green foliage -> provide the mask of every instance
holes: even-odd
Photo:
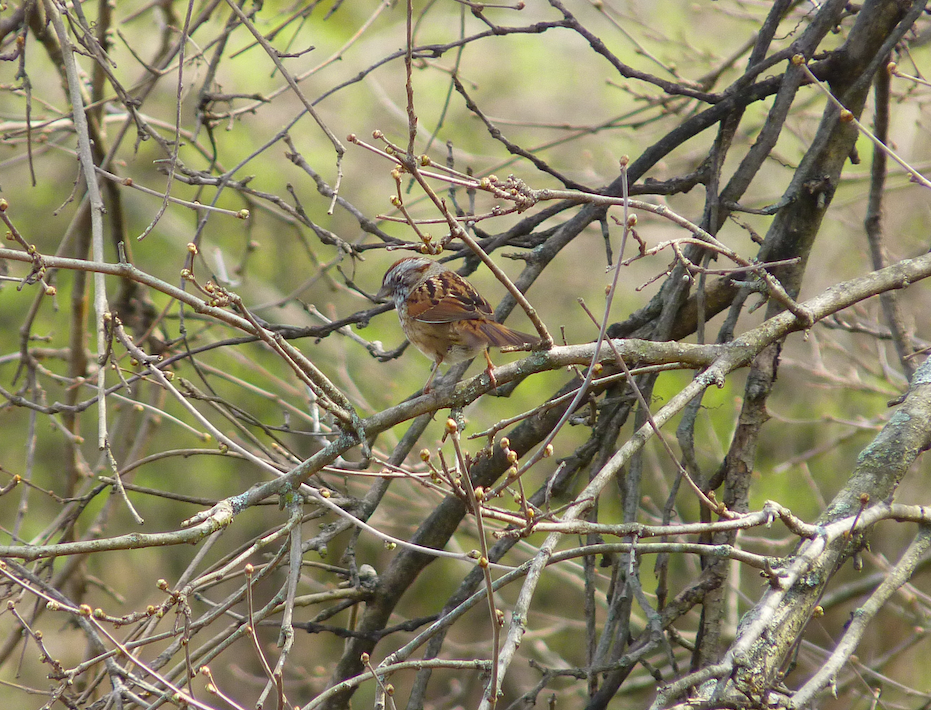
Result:
[[[851,638],[850,619],[899,561],[915,590],[907,605],[882,603],[847,670],[835,670],[839,707],[866,707],[858,678],[889,677],[884,702],[904,706],[929,689],[924,674],[927,573],[906,554],[917,506],[859,526],[861,517],[887,501],[926,504],[918,462],[928,424],[920,376],[908,387],[929,338],[925,209],[920,177],[891,162],[885,182],[871,141],[836,119],[826,95],[789,59],[797,51],[867,126],[886,108],[893,115],[887,143],[920,168],[927,158],[921,130],[926,85],[887,68],[887,54],[919,75],[927,62],[926,20],[900,3],[643,3],[411,4],[413,50],[406,66],[408,6],[396,3],[252,4],[187,5],[12,3],[0,10],[0,194],[8,240],[0,257],[0,532],[0,707],[195,706],[260,706],[289,707],[348,707],[351,692],[323,699],[327,687],[349,680],[357,707],[382,701],[370,669],[426,630],[437,615],[525,564],[576,550],[535,576],[518,575],[494,593],[498,645],[485,599],[401,660],[437,659],[431,680],[407,667],[386,678],[400,707],[480,707],[499,659],[500,708],[552,701],[565,707],[682,707],[687,701],[775,706],[804,698],[838,639]],[[537,315],[556,346],[548,351],[492,354],[499,388],[493,392],[481,359],[422,394],[431,363],[405,341],[395,313],[371,299],[395,259],[443,243],[439,257],[466,276],[513,328],[532,333]],[[607,347],[571,417],[560,417],[588,372],[603,319],[625,361],[621,367]],[[866,448],[889,461],[883,479],[856,489]],[[91,127],[77,130],[69,79],[80,85]],[[630,367],[663,436],[652,430],[624,373]],[[87,209],[90,156],[98,167],[102,206]],[[782,654],[768,665],[750,652],[755,632]],[[76,47],[74,72],[58,53],[61,30]],[[851,512],[841,533],[826,511],[831,502]],[[704,343],[726,342],[710,355],[696,345],[700,311]],[[508,284],[518,284],[533,310],[515,304]],[[726,528],[736,511],[749,511],[747,528]],[[899,269],[880,283],[867,275],[887,264]],[[762,608],[784,620],[763,632]],[[773,501],[784,519],[755,517]],[[706,696],[708,678],[720,680],[721,697]],[[692,418],[683,392],[702,395]],[[462,476],[468,471],[479,489],[474,503]],[[579,548],[604,544],[588,565]],[[482,576],[475,558],[490,554],[494,562]],[[898,316],[875,296],[895,294]],[[736,688],[752,670],[762,685]],[[818,311],[806,325],[797,302]],[[733,365],[734,339],[747,357]],[[755,46],[765,67],[748,65]]]

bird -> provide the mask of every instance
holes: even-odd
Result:
[[[427,393],[441,363],[450,364],[470,359],[483,351],[488,365],[486,370],[493,385],[496,389],[492,363],[488,353],[488,347],[533,345],[541,342],[538,337],[513,330],[492,320],[493,312],[489,302],[465,279],[439,262],[420,256],[409,256],[396,261],[385,273],[377,298],[393,300],[402,329],[412,345],[435,362],[423,390]]]

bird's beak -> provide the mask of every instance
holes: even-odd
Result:
[[[376,300],[385,301],[389,300],[392,295],[390,288],[386,285],[382,285],[382,286],[375,296]]]

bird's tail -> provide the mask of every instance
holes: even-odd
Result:
[[[532,345],[539,342],[539,338],[536,336],[513,330],[505,326],[490,320],[484,320],[480,323],[479,328],[488,341],[491,346],[496,347],[528,345]]]

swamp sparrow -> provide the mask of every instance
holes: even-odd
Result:
[[[440,263],[420,256],[405,257],[393,264],[385,274],[378,298],[391,298],[394,302],[402,328],[408,340],[421,352],[435,362],[424,389],[427,392],[440,364],[461,362],[484,352],[488,366],[487,371],[494,387],[493,367],[487,351],[488,347],[531,345],[540,341],[538,337],[510,329],[492,320],[493,314],[491,306],[469,282]]]

